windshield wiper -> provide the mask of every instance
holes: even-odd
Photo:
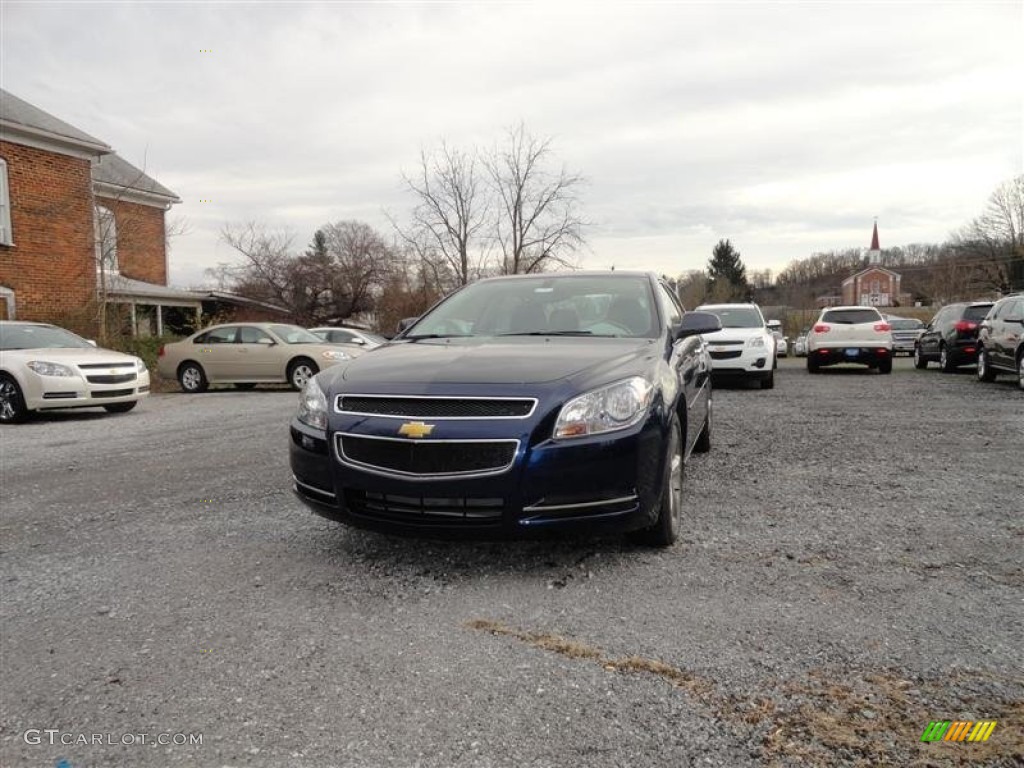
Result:
[[[468,334],[422,334],[421,335],[417,335],[402,337],[406,340],[413,341],[425,339],[463,338],[471,336]]]
[[[542,331],[520,332],[498,334],[501,336],[576,336],[581,335],[594,336],[593,332],[588,330],[563,330],[559,331]],[[606,336],[604,333],[599,336]]]

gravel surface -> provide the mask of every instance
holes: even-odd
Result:
[[[286,390],[155,395],[126,416],[81,412],[46,416],[0,432],[0,765],[7,766],[248,766],[517,766],[1018,766],[1024,763],[1024,480],[1024,397],[1010,381],[979,385],[971,375],[916,371],[902,358],[890,377],[850,368],[808,376],[801,360],[783,360],[774,391],[725,386],[716,390],[715,447],[687,464],[688,526],[682,541],[667,551],[646,550],[618,539],[516,543],[439,542],[387,537],[348,529],[310,514],[290,494],[286,430],[297,396]],[[989,742],[924,744],[918,741],[929,720],[998,720]],[[154,745],[158,734],[201,734],[202,744]],[[27,729],[57,729],[56,743],[26,744]]]

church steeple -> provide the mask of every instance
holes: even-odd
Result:
[[[877,222],[877,217],[874,223],[871,246],[867,255],[868,259],[870,265],[876,265],[880,263],[880,249]]]

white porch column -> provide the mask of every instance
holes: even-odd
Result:
[[[157,336],[161,338],[163,334],[162,311],[162,305],[158,304],[156,306],[156,316]]]
[[[134,338],[138,336],[136,305],[133,300],[130,304],[130,315],[131,321],[132,337]]]

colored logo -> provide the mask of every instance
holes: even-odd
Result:
[[[931,721],[919,739],[923,742],[950,741],[961,741],[982,742],[988,740],[995,728],[997,721]]]
[[[434,425],[427,424],[419,421],[405,422],[398,430],[398,434],[411,438],[418,439],[430,435],[434,429]]]

